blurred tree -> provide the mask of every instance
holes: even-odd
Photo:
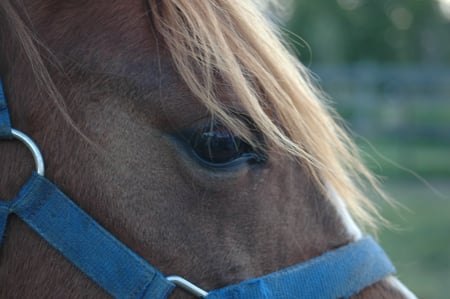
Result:
[[[413,63],[421,62],[428,63],[450,63],[450,20],[445,18],[440,8],[438,1],[447,0],[292,0],[292,15],[286,26],[291,32],[304,40],[297,45],[297,50],[303,63],[343,63],[359,61],[371,61]]]

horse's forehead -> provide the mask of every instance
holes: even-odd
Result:
[[[130,77],[142,73],[147,69],[158,65],[160,70],[167,71],[169,67],[164,63],[164,52],[160,48],[160,44],[152,28],[150,20],[145,12],[142,2],[134,0],[119,2],[112,4],[108,1],[82,1],[77,4],[73,1],[57,1],[30,1],[30,14],[34,26],[45,45],[61,59],[68,58],[88,70],[100,71],[114,75],[122,76],[127,73]],[[150,84],[153,77],[151,73],[147,73],[143,78]],[[43,2],[48,2],[44,6]]]
[[[74,63],[88,73],[111,77],[116,80],[121,78],[130,84],[123,86],[134,86],[143,100],[138,103],[152,112],[150,116],[157,126],[166,127],[183,127],[205,116],[207,110],[197,101],[179,76],[163,43],[156,33],[143,1],[135,0],[115,2],[107,1],[56,1],[50,1],[45,5],[39,5],[37,0],[29,5],[33,12],[32,18],[42,39],[63,63]]]

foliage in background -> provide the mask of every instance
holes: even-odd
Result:
[[[450,5],[449,0],[303,0],[293,0],[290,20],[287,25],[290,31],[305,40],[309,47],[305,43],[301,43],[297,46],[297,50],[304,63],[346,63],[358,61],[370,61],[404,63],[450,63],[450,14],[446,16],[443,5]]]
[[[294,44],[301,60],[317,74],[321,85],[332,100],[353,131],[367,139],[374,148],[361,141],[362,148],[375,158],[373,169],[380,175],[394,177],[412,178],[416,175],[430,177],[450,176],[450,67],[450,0],[289,0],[291,10],[285,11],[287,31],[293,41],[303,40]]]

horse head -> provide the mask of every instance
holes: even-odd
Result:
[[[4,0],[0,5],[0,51],[1,73],[14,126],[32,137],[41,148],[46,161],[46,176],[54,182],[82,208],[122,242],[164,273],[181,275],[205,289],[213,289],[272,272],[310,259],[360,239],[365,229],[374,229],[381,218],[361,187],[366,182],[377,189],[376,181],[361,162],[356,148],[339,124],[336,116],[314,84],[307,70],[286,49],[275,26],[269,22],[251,1],[110,1]],[[0,298],[99,298],[107,295],[16,217],[10,217],[0,253]],[[0,191],[2,198],[12,198],[32,170],[31,158],[20,144],[2,142],[1,146]],[[413,296],[394,278],[389,277],[359,292],[356,298],[409,298]],[[188,295],[176,290],[173,299]]]

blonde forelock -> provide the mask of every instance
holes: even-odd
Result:
[[[340,121],[335,112],[327,103],[324,96],[315,87],[308,71],[290,52],[284,44],[277,28],[266,19],[254,1],[224,0],[193,1],[189,0],[149,1],[155,26],[167,46],[180,75],[192,92],[208,109],[212,115],[253,145],[258,147],[258,142],[248,129],[248,125],[237,116],[233,107],[221,101],[220,93],[225,85],[234,94],[245,114],[252,120],[267,142],[276,146],[279,150],[305,164],[311,175],[325,193],[327,184],[331,185],[345,200],[352,214],[360,224],[369,229],[375,229],[382,218],[375,207],[365,194],[364,186],[370,185],[384,197],[374,177],[361,161],[357,148],[340,125]]]

